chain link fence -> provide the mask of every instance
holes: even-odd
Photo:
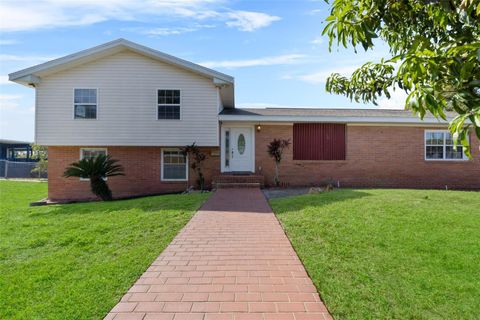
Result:
[[[35,172],[32,173],[32,169],[34,169],[36,165],[36,162],[21,162],[4,160],[0,160],[0,177],[7,178],[47,178],[47,174],[43,174],[39,175],[39,173]]]

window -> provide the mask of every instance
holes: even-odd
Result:
[[[186,181],[188,176],[188,172],[187,159],[179,150],[171,150],[162,150],[162,168],[161,179],[167,181]]]
[[[97,89],[74,89],[74,119],[97,119]]]
[[[103,148],[81,148],[80,151],[80,159],[85,159],[94,158],[99,155],[107,155],[107,149]],[[80,178],[81,181],[88,181],[91,179],[85,178]],[[107,180],[106,176],[102,179]]]
[[[454,142],[452,137],[449,131],[445,130],[433,130],[429,131],[425,131],[425,160],[466,160],[467,158],[463,151],[463,147],[459,144],[455,152],[454,147]]]
[[[84,159],[93,158],[99,155],[107,155],[107,149],[101,148],[97,148],[87,149],[82,148],[80,151],[80,159]]]
[[[158,90],[158,119],[166,119],[171,120],[169,119],[180,120],[180,90]]]
[[[29,158],[29,148],[25,147],[26,148],[17,147],[15,148],[7,148],[7,159],[25,159]]]
[[[227,130],[225,132],[225,167],[227,167],[228,169],[230,162],[230,132],[231,131]]]
[[[346,132],[345,124],[319,123],[295,123],[293,127],[293,160],[345,160],[346,156],[345,140]]]

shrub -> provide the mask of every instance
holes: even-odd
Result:
[[[85,158],[71,164],[66,169],[64,173],[64,177],[77,177],[91,180],[90,181],[91,192],[105,201],[112,200],[112,193],[107,183],[106,178],[109,177],[124,175],[122,165],[117,164],[118,160],[113,160],[109,155],[99,155],[92,158]]]

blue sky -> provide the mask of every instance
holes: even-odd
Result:
[[[0,137],[5,138],[33,141],[34,123],[34,90],[7,81],[8,73],[116,39],[121,37],[220,71],[235,77],[236,107],[323,107],[327,108],[372,107],[371,105],[357,104],[341,96],[331,95],[325,92],[325,78],[332,72],[347,74],[366,61],[376,60],[388,55],[388,49],[381,42],[374,50],[367,53],[335,48],[329,53],[327,39],[321,36],[324,20],[328,13],[328,5],[323,1],[305,0],[297,1],[159,0],[1,0],[0,5]],[[382,99],[379,103],[380,108],[403,108],[404,94],[396,92],[391,100]]]

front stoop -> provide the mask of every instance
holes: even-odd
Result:
[[[248,174],[222,174],[214,177],[212,181],[213,187],[217,189],[232,188],[264,188],[264,175]]]

